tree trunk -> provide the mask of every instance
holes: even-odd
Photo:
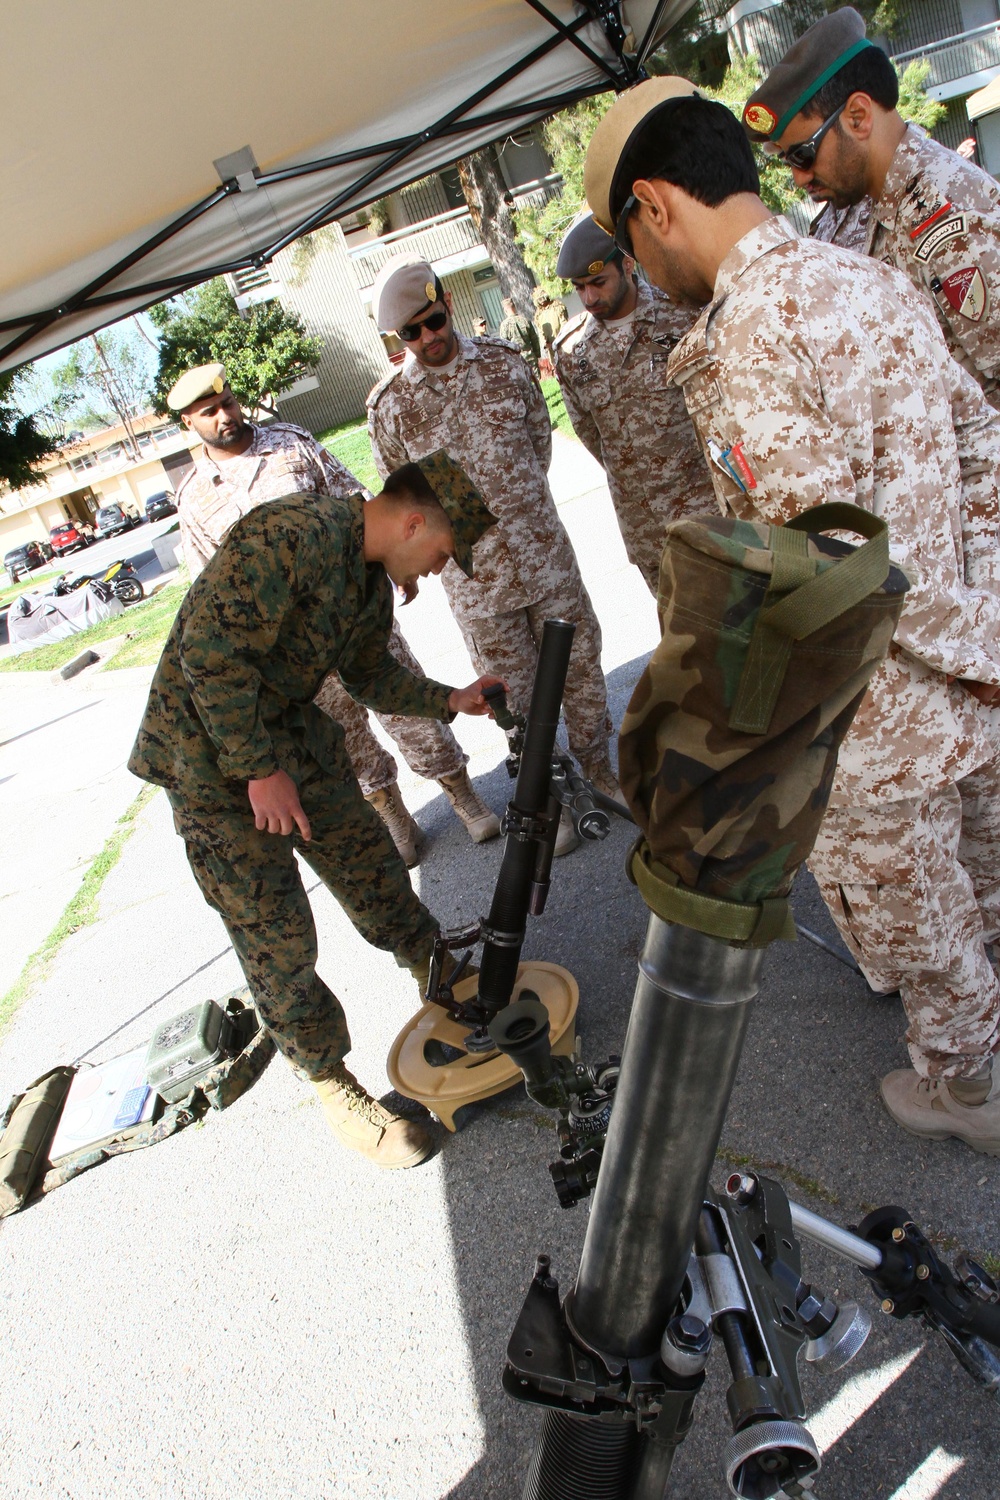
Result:
[[[491,147],[458,161],[459,177],[474,226],[489,254],[500,285],[501,295],[512,299],[519,313],[531,320],[535,311],[532,300],[533,278],[523,258],[515,237],[515,226],[512,210],[512,196],[503,179]]]
[[[134,460],[139,460],[141,456],[126,398],[119,387],[104,350],[96,335],[91,334],[91,341],[98,357],[98,365],[94,367],[94,376],[103,389],[110,403],[121,421],[125,434],[124,446]]]

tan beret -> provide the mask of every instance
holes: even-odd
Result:
[[[743,123],[752,139],[779,138],[793,119],[828,81],[860,52],[874,45],[866,39],[866,27],[862,16],[851,7],[844,7],[821,18],[800,37],[749,98],[743,112]]]
[[[616,169],[635,133],[657,109],[676,98],[698,95],[695,85],[682,77],[663,76],[649,79],[622,93],[596,127],[587,151],[584,170],[584,185],[585,195],[594,219],[610,235],[615,229],[610,207]]]
[[[194,368],[186,372],[175,384],[167,395],[167,404],[170,409],[180,412],[201,398],[215,394],[221,394],[227,384],[224,365],[215,363]]]
[[[438,299],[438,284],[436,274],[428,261],[404,255],[395,257],[386,264],[379,273],[372,290],[372,310],[377,327],[383,332],[394,332],[421,314]]]

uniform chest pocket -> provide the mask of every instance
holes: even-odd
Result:
[[[695,370],[686,378],[682,378],[680,384],[689,413],[692,419],[704,420],[721,403],[723,395],[713,369],[709,369]]]
[[[400,436],[410,460],[415,461],[426,456],[441,447],[447,447],[448,434],[441,413],[431,412],[410,411],[404,413],[400,421]]]
[[[509,384],[491,384],[482,386],[480,414],[489,424],[500,427],[523,424],[526,414],[526,403]]]
[[[275,499],[294,494],[314,493],[316,488],[316,474],[307,465],[289,457],[278,456],[274,458],[269,457],[265,466],[252,483],[250,492],[254,499],[260,499],[262,494]]]

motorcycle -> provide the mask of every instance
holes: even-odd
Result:
[[[61,575],[55,582],[49,592],[57,596],[66,595],[89,584],[100,597],[106,599],[115,596],[125,605],[139,602],[144,596],[144,588],[132,563],[128,560],[120,559],[110,564],[103,573],[92,575]]]

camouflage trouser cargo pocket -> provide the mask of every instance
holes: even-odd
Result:
[[[220,914],[230,936],[258,1010],[283,1054],[309,1078],[323,1079],[351,1047],[347,1024],[340,1001],[316,974],[317,942],[312,912],[295,857],[295,848],[330,890],[361,935],[372,944],[393,953],[403,967],[419,963],[429,951],[437,923],[415,895],[406,870],[383,823],[364,800],[353,776],[336,779],[308,761],[299,780],[300,796],[313,830],[310,844],[257,831],[251,814],[194,812],[171,797],[177,830],[184,839],[189,863],[206,900]]]
[[[923,798],[903,799],[871,808],[829,809],[808,862],[836,924],[875,989],[885,992],[900,988],[909,1024],[907,1038],[911,1059],[919,1072],[934,1077],[961,1076],[981,1064],[1000,1042],[1000,987],[984,946],[994,926],[997,879],[1000,872],[1000,799],[982,790],[995,782],[995,766],[963,781],[937,789]],[[965,816],[968,809],[970,829],[966,837]]]

